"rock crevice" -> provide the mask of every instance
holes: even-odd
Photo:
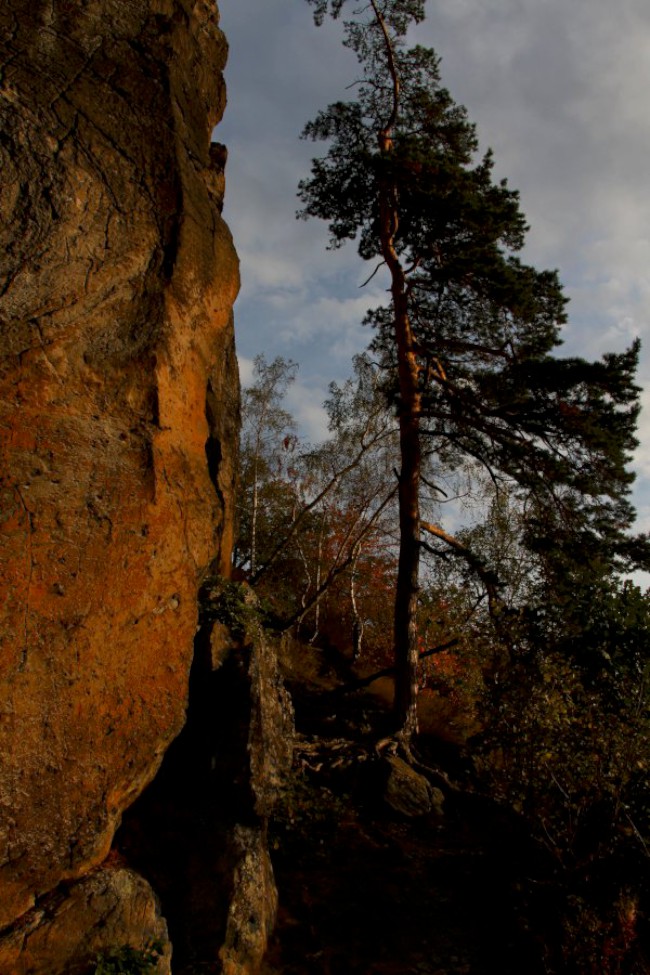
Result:
[[[145,875],[161,898],[174,949],[174,974],[189,975],[199,970],[221,971],[223,975],[253,975],[259,968],[275,923],[277,894],[267,841],[267,825],[292,762],[294,738],[293,707],[280,675],[276,646],[258,624],[252,594],[217,579],[203,587],[201,627],[197,635],[187,724],[170,749],[155,780],[125,816],[117,841],[118,850]]]

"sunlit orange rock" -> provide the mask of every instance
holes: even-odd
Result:
[[[210,134],[223,112],[225,47],[215,3],[199,0],[5,0],[0,7],[0,172],[0,717],[0,928],[9,924],[61,881],[82,876],[106,857],[120,814],[155,774],[166,748],[183,726],[201,575],[211,561],[228,567],[239,401],[231,313],[238,286],[238,263],[221,212],[223,152],[210,148]]]

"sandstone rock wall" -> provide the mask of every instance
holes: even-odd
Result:
[[[170,748],[154,782],[127,812],[115,842],[121,854],[150,880],[160,898],[173,945],[173,975],[193,975],[200,971],[219,972],[223,975],[253,975],[258,972],[275,920],[278,900],[267,840],[267,825],[293,760],[294,731],[292,703],[281,679],[275,642],[260,627],[251,592],[233,585],[224,587],[221,580],[208,581],[201,594],[201,629],[198,635],[190,685],[190,707],[187,725]]]
[[[153,777],[169,744],[183,726],[197,617],[197,587],[208,563],[227,568],[231,540],[238,401],[231,310],[238,286],[238,265],[229,233],[220,216],[223,153],[209,141],[225,104],[222,69],[227,54],[215,3],[204,0],[4,0],[0,7],[0,789],[0,929],[11,924],[57,885],[85,875],[105,858],[122,812]]]

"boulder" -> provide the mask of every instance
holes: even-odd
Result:
[[[410,818],[427,815],[433,813],[440,817],[443,815],[444,796],[440,790],[432,786],[427,779],[397,755],[389,755],[384,758],[386,776],[384,796],[385,800],[392,810],[403,816]]]
[[[95,970],[98,957],[119,957],[129,950],[138,953],[149,951],[154,947],[159,955],[154,975],[170,975],[171,948],[164,919],[160,915],[158,902],[147,882],[133,871],[119,864],[106,864],[83,879],[43,899],[37,907],[28,912],[9,935],[0,940],[0,971],[6,975],[85,975]]]

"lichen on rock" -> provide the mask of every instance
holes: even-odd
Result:
[[[122,813],[151,780],[185,719],[199,586],[208,563],[228,567],[232,534],[238,415],[238,382],[231,309],[238,289],[238,263],[229,232],[221,217],[223,178],[211,149],[211,132],[224,110],[226,43],[218,25],[217,4],[206,0],[7,0],[0,6],[0,165],[2,169],[0,242],[0,521],[0,819],[0,928],[6,928],[61,885],[85,876],[106,857]]]
[[[157,899],[147,882],[132,870],[116,862],[99,868],[83,879],[42,899],[40,903],[25,915],[11,933],[0,940],[0,971],[6,975],[10,973],[27,973],[33,975],[84,975],[94,970],[98,958],[109,958],[127,948],[141,953],[153,945],[157,947],[158,960],[153,975],[170,975],[171,946],[168,938],[166,921],[161,917]]]
[[[385,801],[392,810],[408,818],[428,815],[434,812],[439,816],[443,816],[444,797],[441,790],[431,785],[428,780],[397,755],[388,755],[383,760],[384,769],[386,780],[384,793]]]

